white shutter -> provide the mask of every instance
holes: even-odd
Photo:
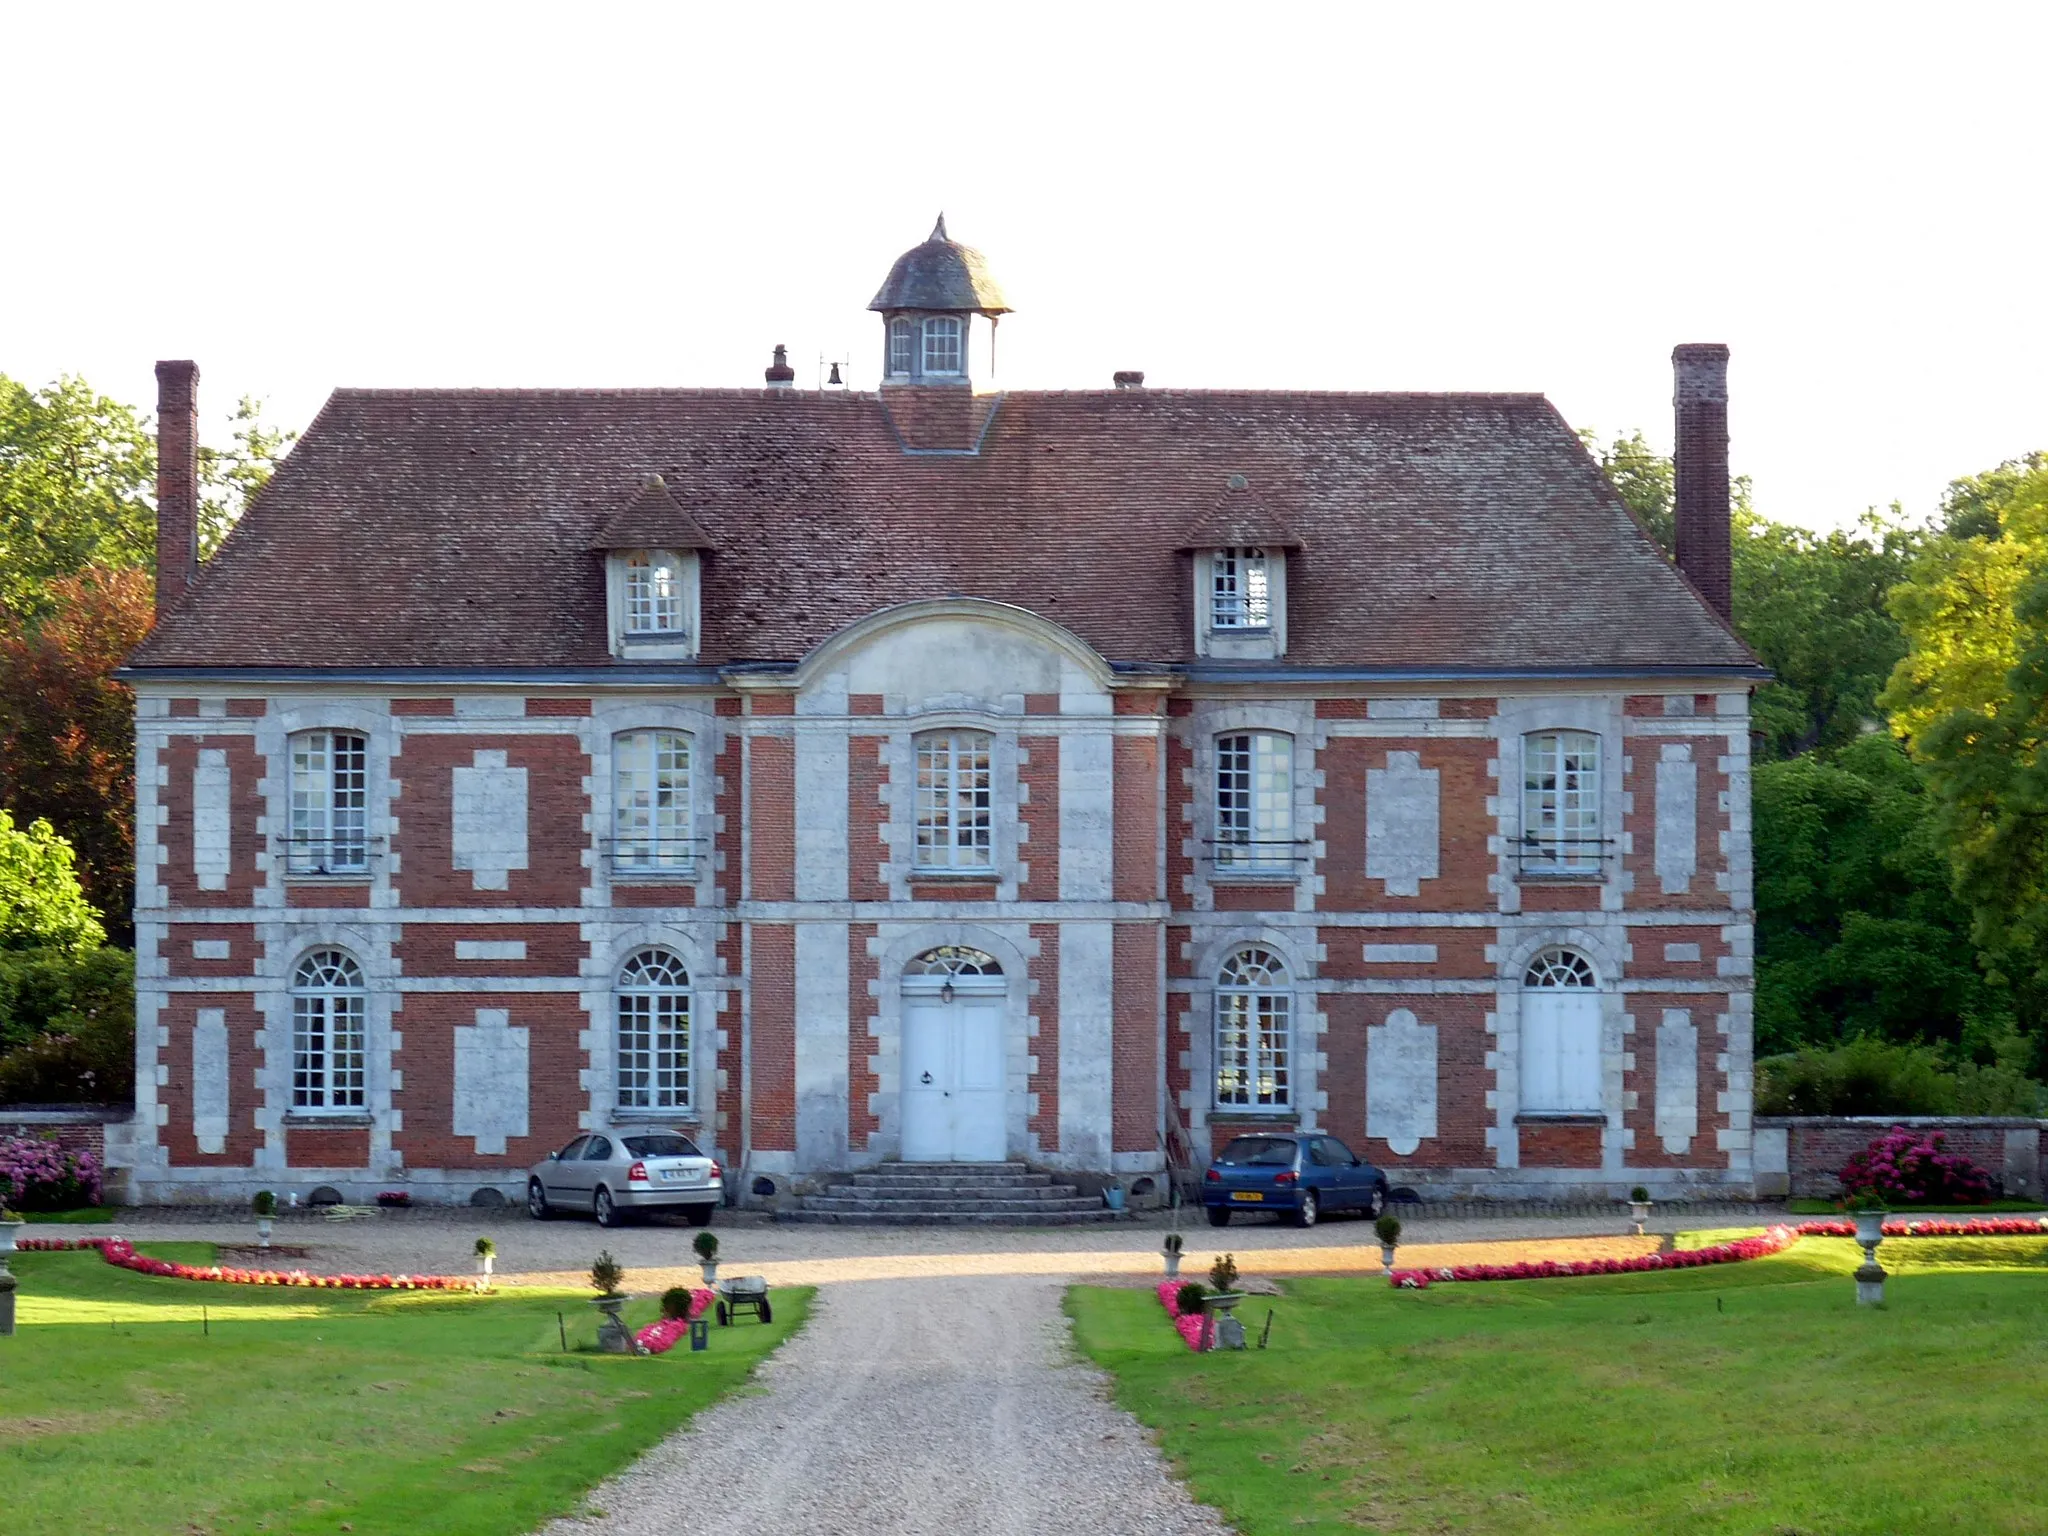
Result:
[[[1558,1108],[1558,1003],[1563,1000],[1552,994],[1528,991],[1522,998],[1521,1108],[1534,1111]]]
[[[1602,1108],[1602,1067],[1600,1043],[1600,1009],[1598,995],[1562,995],[1555,1000],[1558,1013],[1558,1108],[1596,1112]]]

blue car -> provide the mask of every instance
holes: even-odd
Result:
[[[1205,1172],[1201,1198],[1211,1226],[1226,1226],[1235,1212],[1270,1212],[1291,1218],[1295,1226],[1312,1227],[1322,1214],[1347,1209],[1375,1219],[1384,1209],[1389,1194],[1386,1175],[1357,1157],[1337,1138],[1321,1133],[1276,1132],[1240,1135],[1225,1146]]]

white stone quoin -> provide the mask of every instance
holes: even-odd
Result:
[[[1367,877],[1384,881],[1387,895],[1418,896],[1421,881],[1439,877],[1440,773],[1420,768],[1419,752],[1394,750],[1387,754],[1387,767],[1367,771]]]
[[[477,1155],[503,1155],[508,1138],[529,1135],[530,1050],[528,1028],[510,1026],[508,1009],[484,1008],[476,1010],[474,1026],[457,1026],[454,1035],[454,1092],[452,1129],[457,1136],[474,1138]]]
[[[508,766],[504,750],[478,749],[473,756],[473,766],[453,770],[452,835],[453,867],[471,872],[474,890],[506,890],[508,871],[528,869],[528,770]]]
[[[192,1134],[201,1154],[218,1155],[224,1151],[230,1125],[229,1048],[223,1008],[202,1008],[197,1010],[192,1038]]]
[[[1385,1140],[1396,1155],[1411,1155],[1422,1142],[1437,1136],[1438,1029],[1421,1023],[1408,1009],[1395,1009],[1384,1025],[1367,1028],[1367,1136]]]

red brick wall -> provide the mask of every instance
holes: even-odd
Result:
[[[1496,941],[1497,930],[1489,928],[1382,928],[1328,927],[1317,932],[1325,957],[1318,965],[1317,974],[1324,979],[1431,979],[1492,980],[1496,968],[1485,957],[1485,948]],[[1363,950],[1368,945],[1434,945],[1438,958],[1433,962],[1366,962]]]
[[[795,930],[787,924],[754,924],[751,945],[752,1088],[752,1146],[758,1150],[795,1151],[794,1027]]]
[[[1151,924],[1118,923],[1113,930],[1113,974],[1117,979],[1113,1008],[1113,1152],[1155,1151],[1158,1145],[1159,995],[1157,986],[1159,929]]]
[[[1725,872],[1728,865],[1720,847],[1720,834],[1728,829],[1729,815],[1719,808],[1730,778],[1717,766],[1726,751],[1726,737],[1680,737],[1634,736],[1625,743],[1631,771],[1624,777],[1624,787],[1634,798],[1623,825],[1632,836],[1632,851],[1623,856],[1623,865],[1635,878],[1626,903],[1631,910],[1666,908],[1696,908],[1702,904],[1724,905],[1728,897],[1717,889],[1716,875]],[[1657,768],[1664,745],[1689,745],[1696,776],[1696,869],[1685,891],[1666,894],[1655,868],[1655,841]]]
[[[285,887],[286,906],[295,908],[360,910],[369,907],[371,886],[368,882],[340,884],[322,882],[318,884],[292,882]]]
[[[1167,738],[1163,746],[1165,757],[1165,808],[1163,831],[1165,841],[1166,899],[1177,904],[1186,904],[1196,868],[1196,861],[1189,846],[1195,835],[1195,824],[1190,818],[1195,790],[1187,781],[1193,771],[1192,745],[1182,736],[1177,734]],[[1174,700],[1175,705],[1185,705],[1188,701]]]
[[[158,1016],[159,1027],[168,1030],[169,1045],[157,1049],[156,1062],[168,1068],[167,1080],[158,1087],[158,1100],[167,1107],[167,1120],[157,1131],[173,1167],[250,1167],[263,1139],[253,1120],[261,1101],[254,1082],[262,1060],[254,1040],[263,1025],[250,994],[232,992],[218,994],[178,993],[165,998]],[[221,1154],[201,1154],[192,1133],[192,1040],[199,1009],[221,1008],[228,1037],[228,1134]]]
[[[1330,1064],[1320,1083],[1330,1098],[1322,1123],[1368,1161],[1388,1167],[1491,1167],[1496,1155],[1485,1143],[1485,1131],[1494,1122],[1485,1100],[1496,1076],[1485,1061],[1492,1040],[1484,1026],[1491,998],[1471,995],[1423,995],[1413,996],[1328,994],[1321,1001],[1330,1024],[1322,1045]],[[1420,1024],[1436,1027],[1438,1056],[1437,1137],[1423,1141],[1412,1154],[1395,1155],[1385,1140],[1367,1136],[1368,1028],[1383,1026],[1392,1012],[1403,1007],[1413,1013]]]
[[[1556,1124],[1530,1123],[1518,1127],[1521,1165],[1532,1168],[1598,1169],[1602,1164],[1602,1127],[1597,1124]]]
[[[792,738],[759,736],[749,739],[751,805],[749,813],[751,898],[760,901],[786,901],[794,898],[794,744]]]
[[[1113,898],[1119,901],[1146,901],[1158,899],[1158,855],[1161,826],[1159,741],[1155,738],[1119,737],[1113,740]]]
[[[1486,848],[1496,820],[1486,810],[1486,798],[1495,791],[1486,769],[1496,750],[1491,742],[1451,739],[1333,737],[1317,755],[1325,779],[1322,791],[1324,856],[1316,867],[1325,882],[1317,910],[1376,911],[1430,911],[1491,910],[1498,904],[1487,883],[1497,864]],[[1368,772],[1386,768],[1388,752],[1416,752],[1422,770],[1439,773],[1439,878],[1421,881],[1417,897],[1386,895],[1384,881],[1366,877]]]
[[[179,978],[240,977],[252,975],[262,952],[253,924],[174,924],[160,944],[159,952],[170,976]],[[224,941],[230,946],[228,959],[197,959],[193,954],[194,941]]]
[[[871,1095],[882,1091],[879,1076],[870,1065],[878,1043],[869,1035],[868,1022],[878,1003],[870,987],[879,978],[879,960],[869,953],[869,943],[878,935],[875,924],[849,924],[849,1003],[848,1016],[849,1096],[849,1147],[856,1151],[869,1150],[870,1138],[880,1132],[880,1118],[870,1109]]]
[[[404,926],[394,944],[394,955],[405,978],[478,976],[531,977],[575,977],[589,949],[575,924],[495,924],[411,923]],[[456,941],[523,942],[527,945],[525,960],[466,960],[456,958]]]
[[[1029,932],[1038,945],[1038,955],[1031,967],[1030,977],[1037,985],[1030,1007],[1038,1020],[1038,1034],[1029,1046],[1038,1066],[1029,1078],[1029,1091],[1038,1095],[1038,1111],[1029,1119],[1028,1129],[1037,1135],[1039,1149],[1048,1152],[1059,1150],[1060,976],[1059,924],[1033,924]]]
[[[591,807],[583,786],[592,769],[577,737],[569,735],[419,735],[403,738],[392,759],[392,776],[403,787],[397,804],[399,869],[393,878],[402,905],[436,907],[578,906],[587,878],[581,858],[590,841],[583,822]],[[504,751],[507,766],[527,770],[527,869],[508,871],[506,890],[477,890],[470,871],[453,868],[452,806],[455,769],[471,767],[477,751]]]
[[[1028,758],[1020,767],[1019,779],[1028,792],[1019,819],[1029,830],[1029,838],[1020,843],[1019,858],[1028,867],[1029,876],[1019,887],[1020,900],[1058,900],[1060,879],[1060,740],[1054,736],[1027,736],[1020,739],[1020,747]]]
[[[258,882],[256,855],[260,849],[256,829],[265,807],[258,788],[263,766],[250,736],[207,736],[172,736],[160,749],[159,764],[168,769],[168,782],[160,791],[160,803],[168,809],[167,821],[157,830],[167,855],[159,876],[172,906],[251,907]],[[224,750],[229,774],[230,857],[224,890],[199,890],[193,866],[193,821],[194,777],[201,750]]]
[[[1717,1131],[1729,1128],[1728,1116],[1717,1109],[1719,1092],[1727,1086],[1716,1060],[1727,1044],[1717,1029],[1717,1017],[1729,1010],[1726,996],[1687,994],[1664,996],[1636,992],[1626,999],[1635,1027],[1624,1048],[1633,1054],[1634,1068],[1624,1072],[1624,1090],[1636,1093],[1636,1109],[1625,1112],[1624,1125],[1634,1132],[1633,1146],[1627,1155],[1631,1167],[1726,1167],[1729,1155],[1718,1147]],[[1666,1009],[1686,1009],[1696,1030],[1697,1132],[1685,1154],[1667,1154],[1655,1130],[1657,1030]]]
[[[528,1166],[572,1137],[590,1098],[579,1082],[579,1073],[589,1066],[589,1055],[577,1041],[591,1023],[573,993],[520,994],[498,993],[411,993],[394,1020],[404,1042],[393,1058],[393,1068],[403,1072],[404,1088],[393,1092],[392,1107],[403,1112],[404,1128],[391,1139],[409,1167],[514,1169]],[[503,1156],[478,1155],[473,1138],[453,1133],[454,1029],[475,1026],[478,1009],[505,1009],[510,1027],[527,1029],[529,1072],[528,1136],[508,1138]],[[699,1074],[710,1070],[711,1062],[694,1063]]]
[[[293,1168],[362,1169],[368,1167],[370,1151],[370,1130],[366,1127],[286,1127],[285,1134],[287,1163]]]
[[[854,735],[849,744],[848,817],[848,872],[850,900],[887,901],[890,891],[880,872],[889,852],[885,837],[888,808],[883,798],[889,775],[884,756],[887,746],[887,737]]]

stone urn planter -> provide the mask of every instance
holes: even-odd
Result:
[[[599,1326],[598,1343],[601,1350],[608,1353],[632,1354],[636,1352],[635,1342],[620,1313],[630,1298],[624,1294],[594,1297],[591,1305],[602,1314]]]
[[[1383,1213],[1375,1219],[1374,1230],[1379,1241],[1384,1272],[1390,1277],[1394,1267],[1397,1247],[1402,1231],[1402,1222],[1389,1213]]]
[[[1175,1280],[1179,1277],[1184,1245],[1182,1237],[1178,1232],[1169,1232],[1162,1245],[1162,1256],[1166,1278]]]
[[[1642,1186],[1637,1186],[1630,1191],[1629,1202],[1634,1235],[1643,1236],[1652,1203],[1647,1189]]]
[[[719,1240],[716,1235],[707,1230],[699,1233],[693,1241],[693,1249],[699,1259],[702,1282],[705,1287],[715,1289],[717,1284]]]
[[[1207,1322],[1205,1347],[1209,1349],[1245,1349],[1246,1343],[1242,1324],[1234,1315],[1235,1307],[1247,1298],[1244,1293],[1212,1293],[1204,1297],[1204,1309]]]
[[[0,1257],[16,1251],[16,1240],[25,1222],[11,1216],[0,1220]]]
[[[1877,1263],[1875,1255],[1883,1236],[1882,1225],[1889,1212],[1881,1208],[1861,1208],[1852,1212],[1855,1228],[1855,1240],[1863,1250],[1864,1260],[1855,1272],[1858,1305],[1881,1305],[1884,1299],[1884,1283],[1888,1276],[1886,1271]]]
[[[259,1190],[252,1200],[252,1211],[256,1228],[259,1248],[270,1248],[277,1205],[274,1193],[268,1190]]]
[[[493,1240],[487,1237],[480,1237],[475,1241],[474,1250],[479,1290],[489,1289],[494,1274],[495,1246]]]

